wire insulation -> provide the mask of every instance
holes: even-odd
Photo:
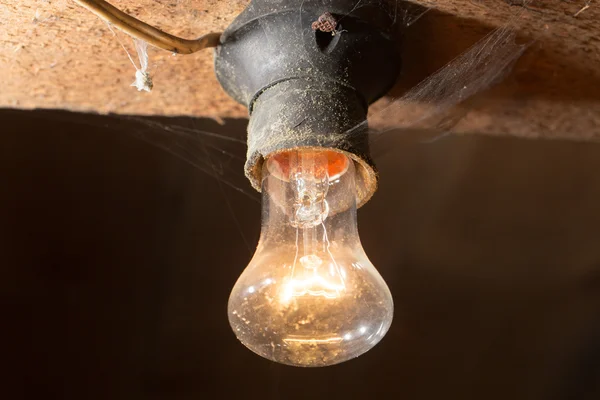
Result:
[[[154,46],[174,53],[185,54],[190,54],[207,48],[219,46],[221,34],[215,32],[207,34],[197,39],[192,40],[176,37],[135,18],[120,10],[103,0],[73,0],[78,4],[86,8],[100,18],[132,36],[136,38],[144,41]]]

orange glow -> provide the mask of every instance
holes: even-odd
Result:
[[[338,178],[347,171],[349,164],[349,160],[347,156],[341,153],[329,150],[322,150],[302,149],[300,150],[295,150],[279,153],[269,157],[267,166],[271,174],[284,181],[289,181],[290,166],[298,162],[298,156],[300,152],[304,161],[308,157],[314,158],[316,168],[326,168],[330,180],[334,180]]]

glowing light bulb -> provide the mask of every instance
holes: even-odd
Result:
[[[356,224],[356,193],[354,164],[344,154],[333,151],[306,149],[276,154],[263,163],[263,221],[261,237],[255,255],[234,286],[228,304],[229,321],[238,339],[249,349],[270,360],[296,366],[325,366],[339,363],[363,354],[377,344],[389,329],[393,314],[393,302],[389,289],[367,257],[361,245]]]

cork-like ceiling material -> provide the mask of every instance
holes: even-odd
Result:
[[[505,25],[518,11],[524,11],[517,23],[519,40],[532,43],[509,76],[495,86],[478,94],[464,105],[468,111],[456,128],[458,132],[593,140],[600,138],[600,2],[593,0],[549,0],[524,2],[520,0],[429,0],[416,2],[433,9],[415,23],[407,34],[404,52],[404,70],[396,91],[410,87],[433,73],[493,29]],[[130,86],[134,79],[135,69],[123,48],[122,43],[136,56],[131,40],[125,33],[111,30],[103,21],[70,0],[3,0],[0,4],[0,107],[25,108],[55,108],[103,113],[154,115],[183,115],[218,118],[247,117],[247,111],[228,97],[219,86],[213,71],[213,49],[208,49],[189,55],[177,55],[155,48],[149,49],[150,71],[154,78],[154,89],[151,93],[141,92]],[[207,33],[223,31],[249,2],[245,0],[175,0],[167,1],[145,0],[110,0],[111,4],[130,14],[167,32],[186,38],[195,38]]]

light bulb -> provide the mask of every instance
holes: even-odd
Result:
[[[261,237],[255,254],[235,285],[229,299],[228,309],[229,321],[238,339],[249,349],[265,358],[288,365],[312,367],[333,365],[361,355],[377,344],[389,329],[393,315],[393,301],[387,285],[366,256],[359,239],[356,221],[356,188],[354,163],[344,154],[329,150],[302,149],[279,153],[270,157],[263,163],[262,177],[263,208]]]

